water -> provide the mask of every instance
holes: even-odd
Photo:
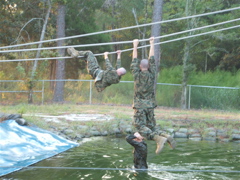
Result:
[[[65,152],[48,159],[42,161],[32,166],[34,168],[26,168],[16,172],[12,173],[0,178],[2,180],[97,180],[101,179],[106,180],[110,179],[119,180],[126,180],[145,179],[153,180],[157,179],[168,180],[206,180],[210,179],[223,180],[236,180],[240,179],[240,143],[221,143],[202,141],[195,141],[183,139],[177,139],[178,144],[176,150],[171,150],[168,145],[165,146],[163,152],[158,155],[154,154],[156,144],[152,141],[147,141],[148,147],[148,161],[149,171],[142,172],[138,172],[131,170],[126,170],[126,168],[132,168],[133,164],[132,147],[126,142],[124,138],[116,138],[101,137],[97,138],[93,138],[81,144],[79,147],[73,148]],[[73,167],[76,169],[65,169],[64,167]],[[60,169],[56,168],[44,168],[47,167],[60,167]],[[112,168],[120,168],[120,170],[112,170]],[[100,168],[95,170],[90,168]],[[230,173],[229,171],[239,171]],[[102,168],[109,168],[103,170]]]

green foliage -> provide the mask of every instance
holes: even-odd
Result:
[[[70,0],[52,0],[53,3],[66,4],[68,4],[66,3]]]
[[[21,115],[25,113],[26,113],[26,109],[23,105],[21,108],[19,108],[17,113],[21,114]]]
[[[16,70],[19,71],[17,72],[23,76],[25,76],[25,70],[23,66],[21,66],[23,65],[19,63],[17,67],[16,66]]]
[[[83,1],[69,0],[53,0],[51,15],[49,18],[45,39],[51,39],[56,38],[56,3],[63,3],[66,7],[66,36],[70,36],[136,25],[137,20],[139,24],[150,23],[152,19],[153,1],[139,0],[126,0],[116,1],[94,0]],[[190,75],[188,84],[199,85],[240,87],[239,56],[239,40],[240,28],[220,32],[198,37],[192,38],[192,45],[190,50],[191,56],[191,68],[196,66],[196,70],[192,71]],[[0,27],[0,46],[38,41],[41,33],[43,22],[48,5],[47,1],[39,0],[34,1],[30,0],[19,1],[19,0],[0,1]],[[181,84],[182,80],[182,69],[183,49],[185,41],[182,40],[161,45],[161,62],[160,66],[161,70],[158,82],[165,83]],[[206,89],[192,91],[191,104],[197,108],[203,108],[207,107],[222,108],[235,106],[239,107],[239,92],[228,92],[220,90],[206,90]],[[151,26],[127,30],[79,38],[75,38],[65,41],[65,45],[72,45],[120,41],[130,40],[143,37],[139,30],[145,33],[145,38],[149,37],[151,33]],[[100,96],[97,92],[93,91],[94,102],[103,102],[126,103],[130,102],[132,90],[132,85],[126,84],[127,91],[121,90],[121,83],[118,85],[114,85],[106,89],[107,95],[103,92]],[[33,63],[29,61],[20,63],[14,62],[5,63],[0,68],[0,79],[23,79],[28,82]],[[157,100],[160,105],[173,106],[179,106],[181,90],[181,86],[160,86],[157,91]],[[224,1],[196,0],[196,14],[220,10],[240,6],[237,0],[228,1]],[[186,16],[185,11],[186,1],[180,0],[170,0],[164,1],[163,12],[163,20],[177,18]],[[90,90],[89,86],[84,83],[77,85],[73,83],[66,83],[66,89],[65,93],[69,101],[73,98],[75,102],[88,102],[89,98],[87,94]],[[238,18],[238,11],[232,11],[193,19],[195,24],[199,27]],[[79,74],[84,74],[80,78],[86,79],[90,79],[85,68],[86,66],[83,61],[73,60],[66,60],[66,78],[79,78]],[[37,75],[38,79],[48,79],[54,75],[55,61],[39,61]],[[162,24],[161,29],[163,35],[183,31],[187,29],[187,20],[181,20]],[[102,53],[105,51],[114,51],[118,49],[124,49],[131,48],[133,44],[123,44],[125,45],[101,46],[77,49],[80,50],[91,50],[95,53]],[[0,60],[9,59],[21,59],[34,58],[37,52],[22,52],[20,53],[6,53],[0,56]],[[131,62],[131,52],[124,52],[122,55],[122,64],[128,70]],[[195,34],[226,27],[238,25],[238,21],[224,25],[194,32]],[[56,57],[58,53],[56,50],[41,51],[41,57]],[[122,77],[122,81],[133,81],[132,75],[129,71],[125,76]],[[50,100],[53,85],[47,84],[48,94],[44,97]],[[164,41],[186,36],[189,34],[183,34],[162,39]],[[20,83],[13,89],[18,89],[26,90],[26,85]],[[55,42],[44,43],[45,47],[57,46]],[[41,85],[37,83],[36,88],[41,90]],[[103,57],[98,57],[100,64],[102,63]],[[133,9],[135,9],[136,15],[136,20],[133,14]],[[38,46],[34,45],[27,48],[35,48]],[[223,97],[221,104],[218,97]],[[39,93],[35,98],[41,99]],[[14,87],[10,84],[6,89]],[[3,97],[11,97],[5,93]],[[83,89],[84,93],[78,93]],[[11,98],[16,99],[14,94]]]
[[[226,109],[238,109],[240,106],[240,100],[239,102],[240,94],[240,90],[234,89],[205,88],[202,87],[191,87],[191,108],[203,108]],[[234,74],[230,72],[220,70],[216,70],[218,71],[204,73],[200,71],[193,71],[190,76],[188,85],[216,86],[229,87],[240,87],[240,71],[238,71]],[[158,85],[157,90],[156,98],[158,103],[158,105],[162,106],[179,107],[180,103],[181,90],[181,86],[162,85]],[[182,72],[181,66],[176,66],[178,67],[170,68],[161,70],[158,82],[165,83],[177,84],[181,85],[181,80],[180,76]]]
[[[0,71],[0,79],[4,79],[4,75],[5,76],[3,71]]]
[[[160,72],[160,74],[158,78],[158,82],[161,83],[168,83],[177,84],[181,84],[182,68],[182,66],[174,66],[176,67],[166,68],[162,69]]]

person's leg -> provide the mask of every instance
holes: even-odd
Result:
[[[155,117],[154,110],[153,108],[148,108],[147,110],[146,108],[147,121],[145,122],[147,122],[146,126],[150,128],[152,131],[156,126],[156,121]]]
[[[142,136],[147,138],[147,140],[149,136],[152,132],[151,129],[149,129],[146,125],[146,118],[147,120],[146,115],[144,109],[134,109],[134,114],[133,123],[137,130]]]
[[[71,47],[67,49],[68,54],[72,56],[70,57],[77,58],[79,56],[83,56],[87,62],[87,67],[88,73],[93,77],[91,78],[95,78],[98,72],[96,71],[101,70],[97,60],[94,55],[91,51],[78,51],[76,50],[72,47]]]
[[[152,130],[153,134],[156,134],[163,137],[167,138],[167,141],[170,146],[170,147],[174,149],[176,146],[176,142],[172,136],[168,134],[164,133],[165,132],[161,130],[159,126],[156,125],[156,121],[154,111],[154,109],[148,109],[148,114],[147,127],[148,127]]]
[[[89,74],[94,78],[96,78],[96,76],[98,73],[97,71],[101,70],[101,69],[96,58],[92,52],[90,51],[89,51],[85,53],[85,55],[87,63],[87,69]]]
[[[146,109],[135,109],[134,116],[134,124],[139,133],[144,137],[145,137],[149,140],[154,140],[156,142],[157,146],[156,150],[156,154],[159,154],[162,150],[167,139],[167,138],[160,136],[154,132],[148,127],[145,125],[147,125],[147,121],[149,121],[148,116],[148,110]]]
[[[89,51],[78,51],[72,47],[69,47],[67,50],[68,54],[73,58],[78,58],[80,56],[85,57],[83,58],[87,57],[87,55]]]
[[[176,142],[172,136],[163,132],[162,132],[158,135],[166,138],[167,138],[167,142],[173,150],[174,149],[176,148]]]
[[[163,137],[164,136],[159,136],[159,132],[160,128],[157,128],[156,123],[155,115],[154,113],[154,109],[152,108],[148,108],[147,110],[146,108],[147,122],[147,126],[150,130],[151,128],[152,133],[150,135],[150,139],[154,139],[152,140],[156,141],[157,146],[156,153],[157,154],[159,154],[163,149],[165,142],[166,144],[167,138]]]

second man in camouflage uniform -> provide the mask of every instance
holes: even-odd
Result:
[[[160,129],[156,127],[156,122],[154,113],[154,109],[157,105],[156,104],[154,88],[155,79],[156,75],[156,66],[154,56],[154,39],[152,36],[150,39],[150,45],[149,60],[145,59],[140,61],[137,57],[137,47],[139,42],[136,38],[133,42],[133,54],[131,66],[131,70],[134,78],[134,97],[133,101],[134,117],[134,124],[138,131],[141,135],[147,137],[147,139],[156,141],[157,145],[156,154],[160,153],[166,141],[174,148],[175,146],[175,142],[171,136],[166,134],[161,133]]]
[[[78,51],[76,50],[72,47],[71,47],[67,49],[68,54],[72,56],[73,58],[77,58],[79,56],[83,56],[87,62],[87,67],[88,73],[93,77],[91,78],[95,79],[95,86],[98,92],[100,92],[104,90],[104,89],[112,84],[116,84],[120,82],[121,76],[125,74],[126,72],[125,68],[121,67],[121,50],[117,51],[118,56],[117,59],[116,68],[113,68],[113,67],[108,58],[108,52],[105,52],[104,55],[106,66],[106,70],[102,70],[99,65],[97,60],[94,55],[91,51]]]

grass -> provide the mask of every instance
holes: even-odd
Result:
[[[42,128],[47,129],[52,125],[56,126],[58,123],[50,122],[46,123],[43,119],[34,115],[37,114],[56,115],[77,114],[104,114],[109,115],[114,117],[116,121],[123,120],[129,125],[132,121],[133,113],[134,111],[130,105],[120,105],[98,104],[88,105],[90,104],[83,104],[79,105],[71,104],[59,104],[37,105],[20,104],[15,106],[1,106],[1,112],[6,113],[11,113],[15,114],[18,113],[23,114],[23,118],[32,123]],[[239,129],[240,125],[240,112],[236,112],[215,110],[209,110],[205,109],[197,110],[192,109],[190,110],[184,110],[176,108],[157,107],[155,110],[155,117],[157,121],[157,124],[159,124],[163,127],[178,129],[182,127],[202,129],[202,128],[211,127],[227,129],[231,132],[232,128]],[[109,129],[112,122],[108,122],[101,123],[89,122],[66,122],[66,126],[86,125],[90,127],[94,126],[94,125],[103,130],[105,129]]]

